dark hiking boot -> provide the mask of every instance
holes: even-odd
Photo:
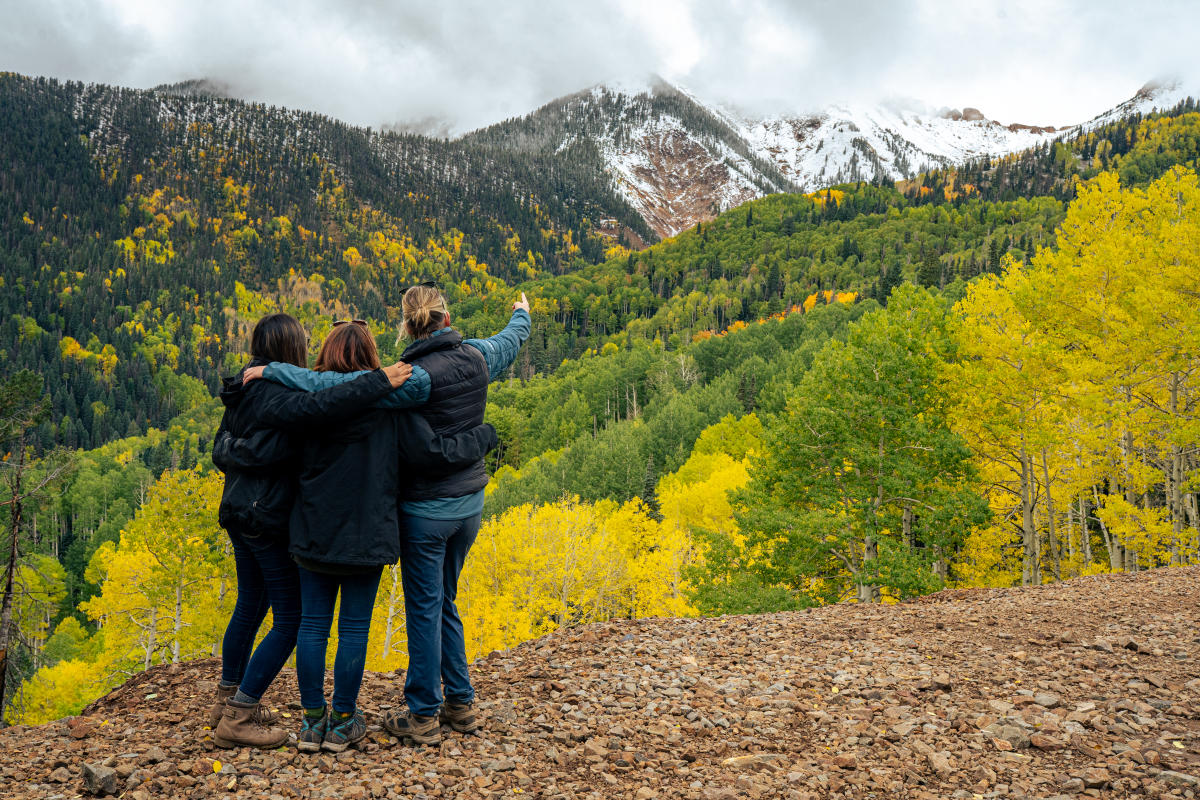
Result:
[[[218,684],[216,694],[216,699],[208,714],[208,728],[215,730],[219,723],[223,714],[226,700],[233,697],[236,693],[239,687],[235,686],[229,687],[224,687]],[[257,708],[254,719],[261,725],[270,726],[277,724],[280,720],[279,713],[263,708],[260,704]]]
[[[438,745],[441,741],[441,731],[437,716],[420,716],[407,710],[390,712],[384,717],[383,724],[388,732],[399,738],[403,743],[411,745]]]
[[[446,701],[440,710],[439,719],[440,724],[449,725],[454,731],[467,734],[475,732],[479,727],[474,708],[472,703],[463,704]]]
[[[254,718],[259,703],[247,704],[239,703],[231,698],[226,701],[222,717],[213,733],[213,740],[216,745],[223,748],[246,746],[264,749],[272,749],[282,745],[288,740],[288,733],[284,729],[263,725]]]
[[[340,719],[332,713],[327,714],[327,727],[321,747],[325,750],[339,753],[345,750],[351,745],[363,739],[366,735],[367,731],[364,718],[360,712],[356,710],[354,714],[344,719]]]
[[[307,714],[302,714],[301,729],[298,738],[297,747],[300,751],[315,752],[320,750],[324,741],[329,721],[329,712],[327,707],[321,717],[312,717]]]

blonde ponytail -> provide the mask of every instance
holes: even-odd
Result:
[[[443,327],[448,311],[445,299],[437,288],[432,286],[419,285],[408,289],[403,296],[402,305],[404,329],[409,336],[415,339],[423,339]]]

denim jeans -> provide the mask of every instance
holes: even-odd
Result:
[[[405,686],[405,696],[410,712],[424,716],[436,714],[443,701],[442,687],[444,683],[446,699],[458,703],[471,703],[475,697],[468,673],[462,623],[455,603],[459,577],[467,554],[480,529],[481,515],[457,520],[434,520],[405,514],[403,518],[401,570],[405,602],[409,657]]]
[[[377,590],[381,577],[382,565],[357,574],[341,575],[318,572],[299,567],[302,602],[302,616],[296,651],[296,665],[301,704],[306,709],[322,708],[325,703],[324,684],[327,644],[332,624],[334,608],[340,591],[341,599],[338,617],[338,642],[334,665],[333,711],[354,713],[365,666],[370,624]]]
[[[291,654],[296,642],[301,617],[299,580],[296,566],[289,554],[286,536],[250,535],[243,531],[230,530],[237,575],[237,599],[223,639],[222,682],[241,686],[241,691],[254,698],[261,698]],[[268,608],[273,612],[273,626],[255,649],[254,641]]]

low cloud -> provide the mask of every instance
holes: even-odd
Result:
[[[937,0],[809,2],[781,0],[597,0],[575,3],[444,1],[433,3],[333,0],[175,2],[171,0],[0,0],[0,70],[143,87],[201,77],[225,84],[239,97],[318,111],[358,124],[451,135],[532,110],[551,99],[606,81],[636,82],[658,73],[703,97],[761,114],[808,110],[832,103],[867,103],[889,98],[911,98],[935,107],[972,105],[998,120],[1058,125],[1080,121],[1130,96],[1142,83],[1157,76],[1176,74],[1200,88],[1200,62],[1192,40],[1200,25],[1200,9],[1187,2],[1117,3],[1017,0],[964,3]]]

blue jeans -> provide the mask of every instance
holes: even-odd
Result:
[[[471,703],[475,697],[468,673],[462,624],[455,604],[459,578],[466,556],[480,529],[481,514],[457,520],[437,520],[404,515],[403,521],[401,569],[405,603],[409,656],[409,662],[404,691],[409,710],[414,714],[429,716],[437,713],[443,701],[442,688],[444,683],[446,699],[456,703]]]
[[[241,691],[255,699],[260,699],[292,653],[300,624],[300,588],[297,568],[289,554],[286,536],[252,535],[231,529],[229,536],[233,546],[237,577],[237,599],[223,639],[222,682],[240,686]],[[255,649],[254,640],[268,609],[273,613],[273,626]]]
[[[325,704],[324,684],[326,651],[333,618],[334,607],[340,591],[341,599],[338,618],[338,644],[334,664],[333,711],[345,713],[354,713],[364,671],[370,624],[377,590],[383,566],[376,566],[367,571],[350,575],[338,575],[312,571],[299,566],[302,601],[302,616],[296,651],[296,665],[301,704],[306,709],[322,708]]]

